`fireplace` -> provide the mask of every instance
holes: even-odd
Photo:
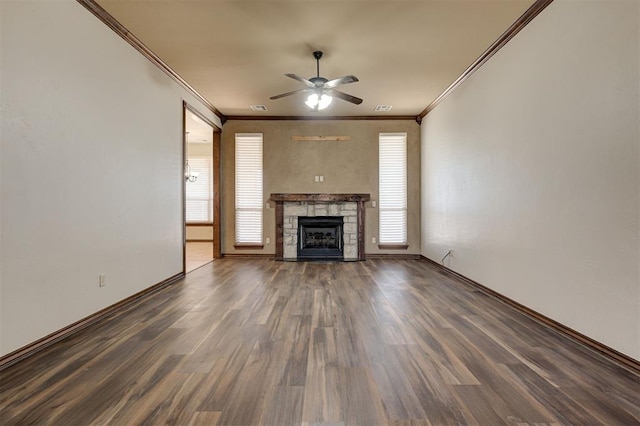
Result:
[[[298,216],[297,259],[343,259],[344,255],[343,234],[343,217],[319,216],[307,217],[309,216]]]
[[[269,200],[275,203],[275,260],[296,260],[298,256],[299,241],[298,237],[299,229],[298,219],[304,217],[337,218],[342,221],[341,238],[336,239],[341,245],[342,254],[335,253],[333,259],[340,259],[347,261],[365,260],[364,246],[365,232],[365,202],[370,200],[370,194],[317,194],[272,193]]]

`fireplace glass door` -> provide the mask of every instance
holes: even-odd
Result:
[[[344,254],[343,249],[343,216],[336,217],[319,216],[315,217],[298,217],[298,234],[297,255],[298,259],[343,259]]]

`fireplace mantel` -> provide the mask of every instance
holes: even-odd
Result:
[[[269,200],[276,202],[299,202],[303,201],[310,202],[365,202],[370,200],[370,194],[343,194],[321,193],[272,193]]]
[[[276,260],[284,260],[284,228],[283,224],[284,220],[284,202],[326,203],[355,202],[357,206],[357,260],[365,260],[364,246],[365,230],[365,208],[364,203],[370,200],[370,194],[343,194],[321,193],[272,193],[270,197],[270,201],[275,202],[276,242]]]

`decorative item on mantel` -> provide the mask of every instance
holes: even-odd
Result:
[[[351,140],[350,136],[292,136],[290,140],[297,141],[349,141]]]
[[[329,216],[339,214],[336,207],[336,212],[331,212],[333,206],[337,204],[351,204],[350,211],[346,206],[344,214],[350,213],[347,217],[350,222],[345,221],[346,225],[345,235],[349,233],[349,242],[345,241],[344,260],[365,260],[364,244],[365,238],[365,207],[364,203],[370,200],[370,194],[360,194],[300,193],[272,193],[269,200],[275,203],[275,214],[276,260],[297,260],[297,256],[291,249],[297,247],[295,242],[292,247],[287,243],[287,253],[285,253],[285,211],[285,203],[298,203],[302,205],[307,204],[308,209],[313,210],[314,214],[309,215]],[[291,226],[287,223],[289,231],[297,235],[297,228]],[[318,210],[327,212],[323,214],[318,214]],[[297,214],[293,216],[305,216],[306,214]],[[298,205],[291,208],[297,209]]]

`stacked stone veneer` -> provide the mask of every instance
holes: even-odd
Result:
[[[303,201],[301,202],[284,202],[283,209],[283,257],[286,259],[297,259],[298,217],[303,216],[325,216],[344,217],[343,232],[343,251],[345,260],[354,260],[358,259],[358,251],[357,202],[311,202]]]

